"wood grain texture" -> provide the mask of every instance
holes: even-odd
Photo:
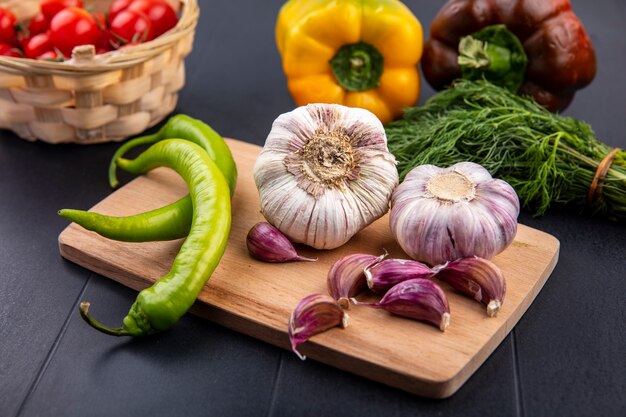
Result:
[[[345,329],[337,328],[315,336],[298,349],[308,357],[350,372],[426,397],[444,398],[453,394],[489,356],[514,326],[538,294],[557,262],[560,242],[550,235],[520,224],[514,243],[493,260],[502,270],[507,280],[507,296],[497,318],[487,318],[484,306],[455,292],[442,283],[449,299],[452,317],[450,326],[444,334],[435,327],[362,306],[349,309],[350,325]],[[233,202],[233,223],[228,248],[219,266],[201,293],[191,312],[264,341],[289,349],[287,325],[291,310],[301,298],[315,292],[326,292],[326,274],[331,265],[342,256],[357,252],[379,255],[386,249],[392,257],[407,258],[391,237],[386,216],[364,229],[345,245],[332,251],[319,251],[298,245],[301,255],[320,258],[317,262],[269,264],[254,260],[247,254],[245,239],[250,228],[263,218],[259,210],[259,200],[252,176],[252,167],[260,148],[240,141],[228,140],[238,165],[239,178]],[[147,287],[168,271],[182,241],[135,243],[115,242],[71,224],[59,235],[59,247],[62,257],[137,290]],[[187,193],[185,185],[175,172],[165,168],[160,168],[132,181],[93,207],[94,211],[115,215],[128,215],[155,208],[176,200]],[[97,316],[97,305],[91,308]]]

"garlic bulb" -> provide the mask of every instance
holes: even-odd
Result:
[[[489,259],[504,250],[514,239],[517,229],[517,219],[520,209],[518,196],[510,185],[504,181],[492,178],[488,171],[478,164],[467,162],[462,162],[445,169],[430,165],[418,166],[408,173],[405,179],[393,192],[390,219],[392,235],[401,247],[411,258],[435,265],[462,258],[476,256]]]
[[[381,122],[367,110],[332,104],[309,104],[279,116],[274,122],[268,137],[254,167],[253,174],[260,195],[262,215],[293,242],[303,243],[318,249],[333,249],[346,243],[352,236],[388,211],[391,194],[398,183],[395,157],[387,150],[387,139]]]

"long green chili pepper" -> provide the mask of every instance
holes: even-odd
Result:
[[[208,125],[202,121],[182,114],[178,114],[170,118],[160,130],[154,134],[140,137],[129,140],[119,147],[113,156],[109,166],[109,180],[111,187],[116,188],[119,184],[116,174],[117,163],[118,159],[124,156],[130,150],[143,145],[151,145],[162,140],[176,138],[187,140],[202,146],[223,173],[229,185],[231,192],[231,196],[233,195],[237,178],[237,172],[235,163],[231,152],[228,146],[220,135]]]
[[[178,139],[171,139],[162,141],[153,145],[134,160],[118,159],[119,167],[133,174],[141,174],[160,166],[170,167],[180,174],[188,186],[193,207],[193,218],[190,232],[174,261],[171,270],[150,287],[141,291],[120,328],[110,328],[96,321],[88,312],[89,302],[81,302],[80,309],[82,318],[93,327],[107,334],[118,336],[130,335],[135,336],[145,335],[168,329],[178,321],[192,305],[203,287],[217,266],[225,250],[231,225],[231,211],[229,187],[222,173],[206,152],[199,145]]]
[[[191,227],[193,211],[191,198],[187,195],[174,203],[157,209],[131,216],[122,217],[105,215],[99,213],[80,210],[68,209],[59,210],[58,214],[78,224],[88,230],[96,232],[105,237],[116,240],[130,242],[162,241],[179,239],[188,235]]]
[[[139,242],[169,240],[179,239],[188,235],[192,219],[192,207],[191,200],[187,196],[171,204],[151,211],[130,216],[108,216],[93,212],[69,209],[60,210],[58,214],[78,224],[88,230],[93,231],[105,237],[117,240],[132,242]],[[224,175],[229,185],[231,198],[233,194],[237,179],[237,171],[235,162],[228,146],[220,135],[204,122],[185,115],[180,114],[170,118],[162,128],[155,134],[136,138],[127,142],[118,148],[113,157],[109,167],[109,179],[111,186],[115,188],[119,183],[116,176],[117,160],[127,153],[131,149],[144,145],[150,145],[166,139],[179,138],[195,143],[203,148],[213,160]]]

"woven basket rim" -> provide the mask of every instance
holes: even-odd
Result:
[[[21,75],[72,75],[79,76],[92,75],[113,70],[127,68],[146,61],[155,56],[165,51],[183,37],[194,31],[199,17],[199,8],[197,0],[178,0],[183,6],[180,18],[176,26],[154,40],[128,48],[108,52],[104,54],[96,55],[89,63],[77,62],[73,59],[61,62],[45,61],[19,57],[10,57],[0,56],[0,70]]]

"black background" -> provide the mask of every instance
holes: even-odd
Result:
[[[454,396],[446,400],[423,399],[309,360],[302,362],[293,354],[188,314],[172,330],[156,336],[134,340],[109,337],[88,328],[77,313],[78,300],[91,299],[103,323],[116,323],[126,314],[137,293],[60,258],[56,239],[67,223],[55,214],[60,207],[88,208],[110,194],[106,176],[107,162],[119,144],[83,146],[24,142],[8,131],[0,131],[0,416],[138,416],[205,415],[228,416],[414,416],[449,415],[480,416],[625,416],[626,412],[626,232],[625,226],[567,211],[553,211],[539,220],[522,211],[520,222],[555,235],[561,242],[560,259],[552,276],[524,316],[495,352]],[[281,0],[201,1],[201,17],[192,54],[187,59],[187,80],[176,111],[206,120],[223,135],[262,145],[275,117],[293,108],[272,35]],[[593,84],[578,94],[566,114],[590,122],[603,142],[626,149],[626,104],[626,0],[574,0],[574,9],[592,37],[600,68]],[[427,29],[443,1],[414,0],[406,2]],[[424,84],[420,102],[433,94]]]

